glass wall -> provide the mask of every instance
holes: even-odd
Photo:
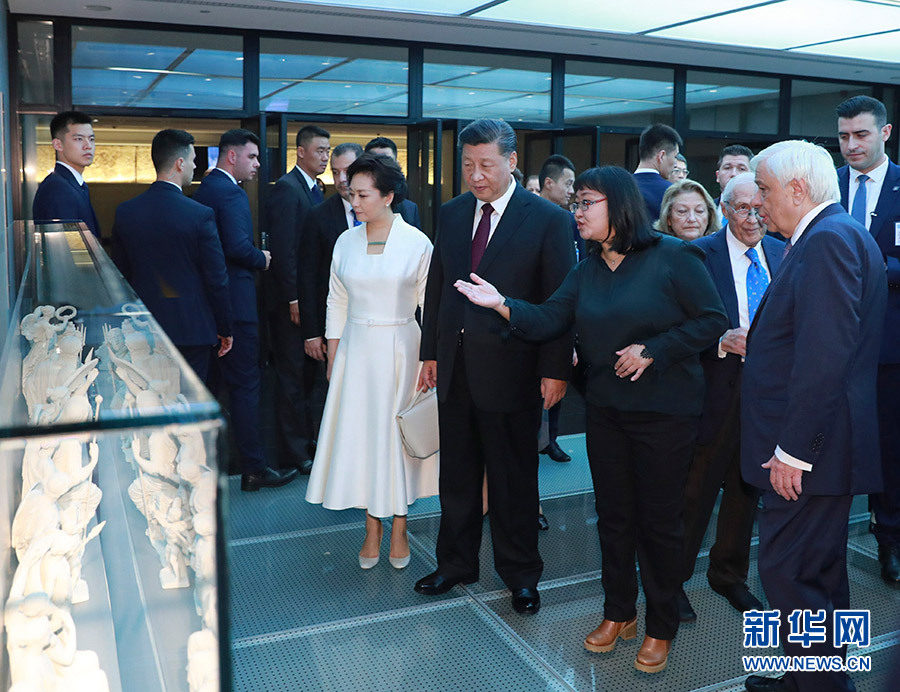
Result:
[[[260,111],[347,114],[404,117],[408,114],[408,52],[406,48],[263,37],[260,42]]]
[[[567,123],[627,127],[642,127],[655,123],[672,124],[672,111],[674,88],[673,80],[674,74],[672,69],[609,64],[580,61],[567,61],[565,81],[565,119]]]
[[[704,131],[738,132],[764,134],[775,134],[778,130],[778,115],[780,80],[775,78],[728,74],[705,71],[687,71],[686,101],[689,129]]]
[[[103,106],[219,110],[239,110],[243,108],[243,44],[241,36],[167,31],[154,31],[86,26],[72,26],[72,101],[77,106]]]
[[[551,59],[425,49],[424,54],[423,81],[423,114],[427,117],[461,119],[473,119],[481,117],[503,118],[511,122],[550,122]]]
[[[32,104],[54,104],[53,61],[53,24],[48,21],[23,21],[17,25],[18,53],[18,95],[22,102]]]
[[[848,98],[858,95],[872,96],[872,88],[868,86],[827,82],[809,81],[794,79],[791,83],[791,105],[790,132],[795,135],[836,137],[837,122],[834,110],[837,105]]]

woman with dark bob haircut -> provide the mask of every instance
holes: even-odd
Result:
[[[352,211],[360,224],[341,233],[334,246],[326,314],[328,392],[306,499],[330,509],[360,508],[366,510],[366,535],[358,557],[361,569],[371,569],[378,563],[383,533],[382,518],[392,518],[389,560],[392,566],[400,570],[408,565],[410,556],[406,519],[409,505],[418,498],[438,494],[438,454],[425,459],[414,459],[407,454],[401,440],[397,417],[414,399],[419,370],[420,329],[414,318],[417,307],[422,308],[432,246],[428,238],[393,211],[406,195],[406,182],[397,162],[385,155],[364,154],[348,167]]]
[[[642,198],[631,174],[620,167],[608,166],[586,170],[575,180],[575,217],[580,235],[591,244],[590,254],[573,268],[557,291],[541,306],[502,296],[494,287],[473,274],[472,283],[458,281],[455,286],[475,304],[493,309],[509,320],[512,333],[526,340],[545,341],[574,327],[579,339],[580,357],[587,363],[587,450],[593,481],[602,559],[602,581],[605,593],[604,620],[583,642],[590,652],[612,652],[618,638],[629,639],[636,637],[637,558],[646,599],[645,638],[634,662],[637,669],[651,674],[664,669],[679,622],[676,601],[683,561],[683,492],[693,450],[705,386],[698,355],[715,342],[728,326],[725,311],[697,247],[650,230]]]

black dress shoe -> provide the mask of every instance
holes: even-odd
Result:
[[[900,549],[896,546],[879,545],[878,552],[878,556],[882,567],[881,571],[882,579],[889,584],[896,587],[900,587]]]
[[[256,491],[264,487],[279,487],[285,485],[290,482],[298,475],[298,469],[278,470],[267,467],[258,472],[243,474],[241,480],[241,489],[244,491]]]
[[[314,459],[316,454],[317,449],[317,445],[316,441],[307,442],[306,451],[310,459]]]
[[[299,474],[304,475],[310,475],[313,465],[313,459],[311,458],[303,461],[296,465],[294,468]]]
[[[541,531],[546,531],[550,529],[549,523],[546,517],[543,513],[538,513],[538,529]]]
[[[540,454],[548,455],[553,461],[563,463],[571,461],[571,457],[562,450],[562,449],[558,444],[556,440],[552,440],[547,446],[540,450]]]
[[[449,577],[436,571],[417,581],[414,587],[415,592],[425,595],[440,595],[446,593],[456,585],[460,583],[465,584],[470,584],[477,581],[477,577]]]
[[[710,586],[715,592],[725,597],[734,608],[742,613],[751,610],[765,610],[764,606],[749,590],[745,584],[735,584],[725,587]]]
[[[749,692],[796,692],[798,689],[793,679],[788,675],[777,678],[773,678],[755,675],[751,675],[745,681],[745,689]]]
[[[520,614],[536,614],[540,608],[540,598],[537,588],[526,587],[512,590],[512,605],[515,611]]]
[[[696,612],[693,609],[690,602],[682,587],[676,595],[676,600],[678,609],[679,619],[681,623],[689,622],[693,622],[697,620]]]

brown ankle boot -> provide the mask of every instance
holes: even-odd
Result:
[[[620,622],[604,619],[600,626],[588,635],[584,642],[585,649],[594,652],[608,652],[614,649],[618,638],[628,640],[636,638],[636,618],[626,622]]]
[[[647,636],[645,636],[644,640],[635,660],[635,668],[643,672],[650,673],[654,673],[662,671],[666,666],[668,657],[671,647],[671,640],[658,639]]]

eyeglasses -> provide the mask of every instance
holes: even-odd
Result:
[[[580,208],[583,212],[588,210],[594,205],[601,202],[606,201],[607,197],[602,197],[602,198],[594,200],[583,199],[579,201],[574,201],[571,205],[571,209],[573,213]]]
[[[746,219],[752,214],[759,218],[760,214],[757,209],[747,206],[742,206],[739,208],[734,207],[729,203],[725,203],[732,211],[735,216],[740,219]]]

